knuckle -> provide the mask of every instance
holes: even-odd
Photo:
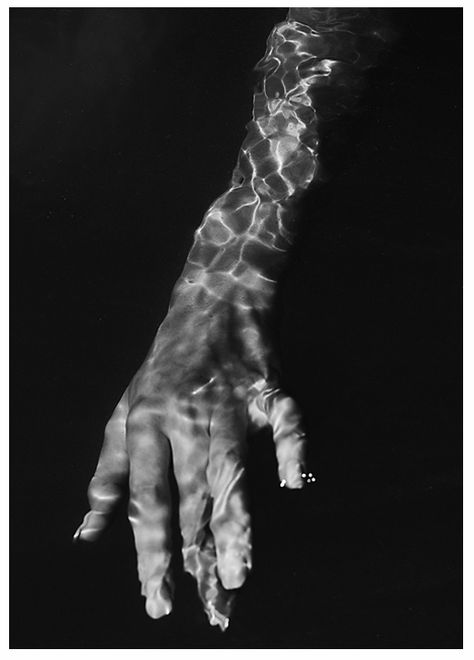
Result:
[[[259,397],[253,397],[248,404],[248,414],[250,422],[257,428],[262,428],[268,425],[269,423],[268,417],[266,412],[260,402]]]
[[[128,504],[128,517],[130,521],[141,521],[145,523],[153,522],[154,526],[165,522],[169,515],[170,511],[166,490],[163,486],[137,483],[130,487],[130,496]]]
[[[257,405],[260,410],[266,414],[268,414],[275,403],[285,396],[280,387],[274,384],[269,383],[265,382],[264,386],[259,393],[256,398]]]
[[[138,501],[142,503],[155,503],[157,499],[157,488],[155,484],[145,483],[135,480],[130,482],[130,503],[132,504]]]
[[[157,412],[155,403],[149,399],[141,399],[141,400],[133,404],[128,413],[127,418],[127,428],[148,425],[156,416]]]
[[[88,486],[87,493],[90,502],[96,504],[100,503],[104,504],[108,502],[112,502],[119,498],[120,494],[120,490],[117,484],[103,478],[96,476],[94,476],[91,480]]]

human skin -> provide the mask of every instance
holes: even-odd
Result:
[[[277,280],[295,235],[294,202],[317,175],[318,119],[308,92],[337,74],[337,61],[327,57],[327,40],[318,33],[310,10],[295,10],[269,34],[266,53],[256,67],[263,73],[260,89],[254,96],[254,109],[229,189],[211,205],[198,229],[184,269],[173,290],[168,314],[159,328],[146,359],[130,382],[106,427],[104,441],[97,468],[88,488],[90,507],[74,538],[93,542],[107,526],[128,482],[130,495],[128,512],[135,538],[139,577],[149,616],[160,619],[172,610],[170,470],[174,473],[179,493],[179,518],[183,544],[184,568],[196,578],[198,592],[211,624],[228,627],[234,590],[242,586],[251,567],[251,527],[245,484],[246,440],[252,427],[270,426],[273,431],[280,486],[296,490],[315,480],[305,465],[306,438],[298,405],[280,389],[278,360],[270,339],[269,328]]]

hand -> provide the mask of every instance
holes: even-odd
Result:
[[[281,485],[292,489],[303,487],[305,437],[295,401],[280,391],[271,367],[274,357],[264,332],[260,314],[237,295],[230,301],[202,300],[199,308],[185,299],[176,301],[158,331],[148,356],[123,395],[105,429],[105,438],[96,470],[88,489],[90,508],[74,537],[93,542],[105,528],[129,480],[129,517],[134,533],[142,593],[146,598],[146,611],[153,619],[168,614],[172,608],[172,597],[170,524],[171,512],[169,469],[173,469],[179,492],[179,517],[183,543],[184,568],[197,580],[198,591],[211,624],[225,629],[228,623],[234,589],[241,587],[251,566],[251,524],[246,501],[245,482],[245,460],[248,425],[272,427]]]

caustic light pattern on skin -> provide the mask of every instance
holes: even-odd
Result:
[[[268,39],[266,53],[257,66],[262,76],[260,89],[254,95],[253,113],[229,189],[210,206],[197,232],[183,271],[175,286],[167,316],[159,328],[149,354],[124,393],[106,427],[102,451],[88,490],[90,508],[74,537],[93,542],[106,527],[128,481],[130,494],[129,519],[133,529],[138,561],[138,573],[149,616],[156,619],[172,612],[173,581],[170,569],[171,547],[171,501],[167,470],[172,466],[179,491],[179,515],[185,569],[196,579],[198,592],[211,625],[227,628],[236,589],[242,586],[251,567],[251,527],[245,492],[245,457],[248,426],[272,426],[281,486],[296,490],[316,479],[305,467],[305,436],[298,407],[279,387],[277,359],[266,330],[280,267],[293,239],[292,202],[311,183],[317,172],[317,113],[308,92],[337,79],[339,60],[330,57],[331,30],[319,31],[313,10],[291,10],[286,20],[274,27]]]

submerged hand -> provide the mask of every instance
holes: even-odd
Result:
[[[145,361],[123,395],[105,429],[105,438],[96,470],[88,489],[90,508],[74,537],[94,541],[107,525],[128,480],[130,492],[129,519],[133,528],[138,559],[138,572],[149,616],[158,618],[171,612],[172,582],[169,569],[171,553],[170,530],[171,506],[168,475],[171,461],[179,492],[179,517],[183,543],[184,566],[196,579],[200,596],[211,624],[227,627],[233,590],[242,585],[251,566],[251,528],[245,493],[245,461],[247,424],[270,425],[273,429],[281,485],[300,489],[303,485],[305,439],[297,406],[291,398],[282,393],[270,372],[271,354],[254,310],[223,302],[197,311],[184,304],[174,306],[161,326]]]

